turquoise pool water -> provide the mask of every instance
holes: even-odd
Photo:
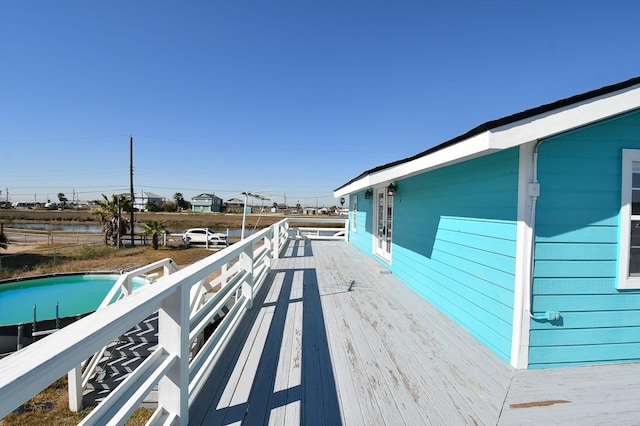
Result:
[[[56,318],[56,302],[59,302],[59,317],[61,318],[83,314],[94,311],[100,304],[120,275],[116,274],[75,274],[23,280],[0,285],[0,326],[24,323],[29,323],[33,321],[33,306],[37,305],[37,321]],[[137,277],[133,282],[134,290],[146,284],[145,280]]]

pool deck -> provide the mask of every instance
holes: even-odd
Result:
[[[640,390],[640,363],[542,370],[515,370],[402,283],[378,263],[344,242],[291,240],[283,256],[275,262],[272,272],[258,293],[253,307],[237,326],[236,337],[221,354],[203,390],[191,405],[190,424],[292,424],[370,425],[461,424],[493,425],[534,424],[638,424],[640,417],[637,395]]]

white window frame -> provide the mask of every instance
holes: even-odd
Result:
[[[629,277],[629,267],[631,243],[631,220],[640,220],[640,215],[632,215],[632,193],[633,163],[640,163],[640,150],[628,149],[622,149],[622,172],[621,195],[619,248],[617,289],[640,289],[640,277]]]
[[[357,195],[353,195],[351,202],[352,206],[351,212],[352,210],[351,225],[351,230],[355,232],[356,230],[357,232],[357,199],[358,199]]]

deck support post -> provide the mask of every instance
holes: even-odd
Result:
[[[176,361],[158,383],[158,403],[166,412],[176,416],[179,420],[179,425],[187,425],[189,421],[188,415],[189,385],[189,366],[188,362],[189,356],[189,305],[190,285],[180,285],[174,294],[164,300],[159,313],[159,331],[158,335],[159,345],[171,356],[176,356]]]
[[[78,365],[68,372],[68,387],[69,409],[73,412],[79,412],[83,407],[82,399],[83,395],[82,384],[82,365]]]

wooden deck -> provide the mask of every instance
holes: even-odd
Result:
[[[190,424],[285,424],[368,425],[467,424],[490,425],[534,424],[639,424],[640,406],[636,401],[640,383],[640,364],[635,364],[529,371],[516,371],[400,282],[383,267],[345,242],[292,240],[258,294],[253,307],[238,326],[237,337],[224,351],[191,409]]]

